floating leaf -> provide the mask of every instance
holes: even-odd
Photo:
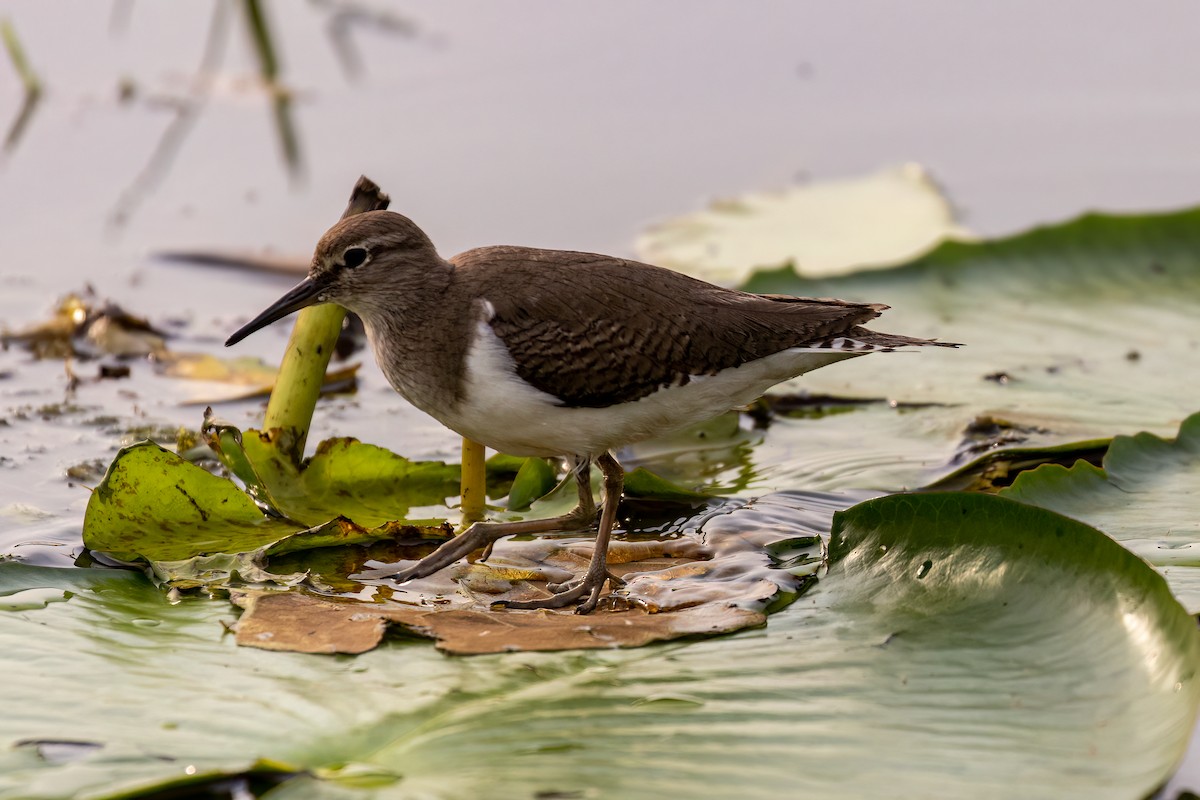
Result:
[[[209,423],[205,428],[206,438],[228,467],[246,483],[250,494],[282,515],[311,526],[343,515],[368,528],[392,521],[405,520],[412,507],[443,506],[447,497],[457,495],[460,467],[439,462],[415,462],[377,446],[366,444],[351,438],[329,439],[319,444],[314,455],[297,467],[269,434],[251,430],[243,433],[233,428]]]
[[[531,457],[524,460],[514,479],[508,495],[507,507],[511,510],[520,510],[528,508],[532,502],[546,494],[558,484],[557,477],[554,470],[545,459]]]
[[[1197,341],[1189,336],[1200,291],[1200,210],[1168,214],[1125,217],[1090,215],[1068,223],[994,241],[944,244],[926,257],[902,267],[826,280],[805,280],[789,269],[759,273],[749,284],[750,290],[876,300],[893,306],[874,327],[962,342],[970,349],[875,355],[815,372],[802,379],[809,390],[830,389],[867,378],[861,385],[879,387],[906,400],[950,401],[970,407],[976,417],[985,414],[1061,436],[1081,430],[1103,436],[1149,422],[1157,429],[1191,411],[1193,376],[1175,366],[1186,361]]]
[[[933,490],[984,491],[998,491],[1010,485],[1027,471],[1049,464],[1064,466],[1078,462],[1085,463],[1102,459],[1111,444],[1111,439],[1097,439],[1039,448],[1015,447],[1000,447],[993,449],[926,488]]]
[[[191,464],[152,442],[142,442],[121,450],[89,500],[83,528],[84,546],[125,562],[147,562],[158,579],[183,588],[227,580],[233,572],[250,581],[269,577],[262,563],[267,556],[316,547],[337,546],[407,538],[414,540],[446,538],[449,530],[389,522],[368,528],[339,516],[308,529],[287,519],[264,515],[252,499],[228,481]],[[281,582],[295,582],[281,575]]]
[[[450,660],[428,647],[395,640],[349,660],[232,647],[221,625],[231,617],[221,604],[189,600],[173,605],[136,573],[0,564],[0,587],[60,589],[71,599],[34,610],[0,614],[0,668],[10,688],[0,720],[0,799],[142,795],[180,780],[185,768],[197,775],[243,774],[261,758],[306,773],[277,787],[278,795],[368,798],[564,795],[728,797],[833,796],[841,798],[1018,796],[1055,798],[1146,797],[1167,778],[1186,746],[1200,696],[1196,672],[1200,651],[1195,624],[1151,568],[1097,531],[1049,511],[990,496],[911,495],[869,501],[839,516],[832,539],[830,573],[763,628],[733,636],[636,650],[509,654]],[[71,760],[53,763],[14,743],[33,739],[92,743]],[[778,505],[772,513],[780,519],[822,515]],[[354,776],[370,776],[373,785],[355,787]]]
[[[598,610],[584,617],[573,610],[525,612],[492,608],[497,601],[538,599],[548,596],[545,583],[565,581],[585,571],[590,558],[593,538],[563,535],[499,542],[487,563],[461,564],[397,587],[376,583],[396,570],[389,567],[361,571],[354,579],[377,587],[376,591],[351,597],[318,597],[307,593],[243,592],[238,602],[247,609],[238,624],[238,643],[250,646],[306,652],[360,653],[381,643],[387,622],[437,640],[438,647],[452,653],[471,654],[534,650],[631,647],[683,637],[715,634],[765,624],[767,612],[786,605],[811,584],[820,559],[821,545],[813,517],[795,511],[812,507],[820,519],[834,507],[850,504],[852,497],[787,495],[726,507],[721,514],[710,508],[660,538],[621,537],[609,547],[609,571],[626,581],[623,587],[605,595]]]
[[[210,354],[190,353],[172,353],[165,356],[157,364],[159,372],[170,377],[220,382],[260,387],[272,385],[277,373],[277,368],[256,357],[246,356],[231,358],[220,358]]]
[[[952,242],[903,267],[822,280],[802,278],[789,268],[756,274],[745,289],[882,302],[892,306],[874,328],[962,342],[968,346],[958,351],[928,350],[872,355],[809,373],[795,383],[812,392],[842,396],[895,397],[898,408],[873,405],[816,420],[776,420],[767,441],[754,454],[761,485],[833,489],[855,486],[894,490],[926,484],[946,473],[954,454],[980,417],[1002,420],[1027,434],[1018,446],[1038,448],[1144,430],[1169,436],[1181,418],[1195,410],[1195,377],[1181,365],[1193,363],[1200,336],[1195,318],[1200,296],[1200,209],[1166,214],[1129,216],[1095,215],[1001,239],[974,243]],[[908,409],[904,403],[941,404]]]
[[[950,205],[922,167],[909,163],[864,177],[807,184],[776,192],[750,194],[713,204],[712,208],[661,223],[640,236],[635,246],[642,259],[719,282],[739,283],[755,268],[796,264],[803,274],[827,276],[862,268],[895,265],[925,252],[947,238],[967,238],[967,232],[955,222]]]
[[[498,452],[487,458],[486,465],[489,477],[515,477],[526,461],[526,457],[514,456]]]
[[[83,542],[89,549],[101,551],[123,561],[174,561],[211,553],[240,553],[254,551],[296,531],[297,526],[286,521],[265,516],[252,499],[227,480],[195,466],[152,442],[142,442],[121,450],[89,500],[83,528]]]
[[[684,503],[704,503],[712,498],[708,495],[682,487],[668,481],[642,468],[638,468],[627,473],[625,480],[625,494],[630,497]]]
[[[1053,463],[1022,474],[1002,494],[1013,499],[1050,509],[1095,526],[1160,568],[1178,597],[1191,610],[1200,612],[1200,412],[1183,421],[1175,440],[1166,440],[1149,433],[1115,437],[1104,458],[1102,469],[1082,461],[1069,468]]]

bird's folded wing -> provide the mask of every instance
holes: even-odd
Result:
[[[574,407],[602,407],[637,400],[669,385],[686,383],[692,376],[707,375],[790,348],[821,341],[877,316],[882,306],[779,296],[761,296],[723,289],[672,271],[620,259],[584,253],[507,248],[487,248],[454,258],[457,267],[468,269],[485,264],[475,275],[482,297],[491,304],[490,326],[510,352],[522,380]],[[512,291],[512,280],[524,280],[521,291]]]

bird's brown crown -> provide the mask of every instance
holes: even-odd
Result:
[[[337,223],[322,236],[315,249],[310,271],[314,275],[338,269],[357,269],[376,259],[380,254],[386,252],[395,260],[416,260],[431,258],[437,259],[436,249],[426,234],[410,219],[393,211],[380,210],[354,215]]]

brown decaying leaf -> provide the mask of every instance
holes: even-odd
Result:
[[[358,654],[378,646],[390,622],[418,635],[434,638],[439,649],[462,656],[503,652],[631,647],[688,636],[717,634],[765,624],[766,613],[732,605],[685,608],[669,614],[653,614],[642,609],[600,610],[586,616],[551,611],[497,612],[458,609],[443,611],[429,608],[397,606],[373,607],[350,601],[325,599],[290,591],[243,596],[247,609],[237,624],[236,642],[240,645],[293,652]]]
[[[572,607],[559,611],[516,611],[493,607],[497,601],[546,597],[547,585],[580,574],[589,560],[591,543],[576,536],[500,542],[488,563],[464,563],[398,587],[384,581],[397,568],[377,565],[351,577],[364,589],[356,597],[317,595],[301,588],[290,591],[247,590],[235,593],[233,600],[245,610],[237,626],[237,642],[244,646],[313,653],[361,653],[381,643],[389,623],[415,635],[435,639],[439,650],[464,655],[514,651],[630,647],[679,638],[724,633],[765,624],[770,604],[800,594],[813,580],[812,575],[776,568],[766,547],[788,540],[811,540],[816,564],[821,550],[813,522],[834,509],[799,495],[774,495],[746,504],[710,509],[668,538],[614,541],[609,564],[626,583],[602,599],[600,609],[587,616],[574,615]]]

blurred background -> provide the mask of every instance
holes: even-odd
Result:
[[[156,249],[265,249],[303,256],[339,213],[354,178],[365,172],[392,194],[394,207],[424,226],[446,255],[479,244],[510,243],[630,253],[635,235],[651,222],[697,209],[711,198],[869,172],[898,162],[922,162],[947,191],[964,224],[979,234],[999,234],[1094,209],[1127,210],[1181,206],[1200,200],[1200,51],[1194,45],[1200,10],[1195,2],[873,2],[820,3],[609,0],[603,3],[335,0],[296,3],[187,0],[170,3],[8,0],[0,11],[42,87],[38,101],[26,109],[24,85],[9,58],[0,53],[0,226],[5,252],[0,267],[0,313],[8,320],[32,313],[54,291],[88,280],[140,282],[146,291],[186,286],[193,302],[215,312],[231,276],[151,267],[142,258]],[[274,284],[237,306],[242,313],[277,294]]]

